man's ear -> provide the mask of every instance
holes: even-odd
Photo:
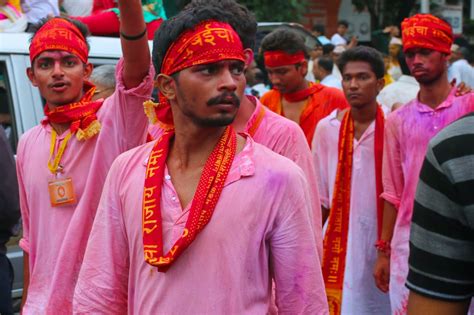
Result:
[[[383,77],[377,80],[377,94],[380,93],[383,88],[384,88],[385,84],[385,80]]]
[[[33,69],[30,67],[29,66],[26,70],[26,72],[27,76],[34,87],[38,87],[35,75]]]
[[[163,74],[159,74],[156,78],[155,82],[155,86],[157,87],[161,94],[162,94],[169,100],[171,100],[176,98],[176,82],[173,77]]]
[[[246,67],[247,67],[251,64],[254,59],[254,54],[252,49],[248,48],[244,50],[245,60],[246,58],[245,63]]]
[[[93,71],[94,66],[92,65],[94,64],[88,63],[86,65],[85,63],[84,70],[84,75],[85,79],[89,79]]]
[[[301,73],[305,78],[308,72],[308,62],[306,59],[304,60],[300,63],[300,69]]]

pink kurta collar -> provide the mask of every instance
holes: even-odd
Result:
[[[416,108],[417,108],[419,112],[423,113],[439,111],[440,110],[451,107],[454,101],[457,88],[458,87],[453,87],[450,93],[444,102],[443,102],[434,109],[425,104],[421,103],[419,100],[419,92],[416,100]]]

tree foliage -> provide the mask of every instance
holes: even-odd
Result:
[[[404,18],[410,15],[411,12],[415,5],[416,0],[389,0],[391,1],[383,0],[352,0],[353,5],[359,10],[363,10],[367,8],[371,16],[372,24],[372,29],[379,29],[389,25],[399,25]]]
[[[239,0],[237,1],[245,5],[255,14],[258,21],[261,22],[296,22],[300,21],[307,6],[307,0]]]

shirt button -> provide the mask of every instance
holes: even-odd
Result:
[[[434,126],[434,130],[437,130],[439,128],[436,126]]]
[[[176,198],[177,197],[173,196],[170,198],[174,201],[176,201]]]
[[[172,179],[171,178],[171,176],[169,175],[165,175],[165,179],[168,180]]]

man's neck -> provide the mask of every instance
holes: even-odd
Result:
[[[309,87],[309,82],[305,79],[304,78],[300,84],[299,84],[295,90],[287,94],[295,93],[306,89]]]
[[[449,83],[446,72],[439,79],[429,84],[420,84],[419,101],[424,104],[425,104],[434,109],[444,102],[449,95],[452,89],[452,87]]]
[[[239,110],[238,111],[237,115],[232,125],[235,128],[236,132],[245,132],[247,127],[247,124],[250,118],[254,112],[256,107],[256,106],[245,94],[241,101]]]
[[[178,124],[175,128],[175,137],[172,143],[168,157],[176,161],[179,166],[182,170],[201,167],[206,163],[208,157],[221,137],[226,127],[206,128],[200,128],[189,122],[187,125]]]
[[[357,108],[355,107],[351,107],[351,114],[354,121],[354,136],[358,141],[364,133],[374,120],[375,120],[377,112],[377,107],[378,105],[375,99],[373,102]]]

